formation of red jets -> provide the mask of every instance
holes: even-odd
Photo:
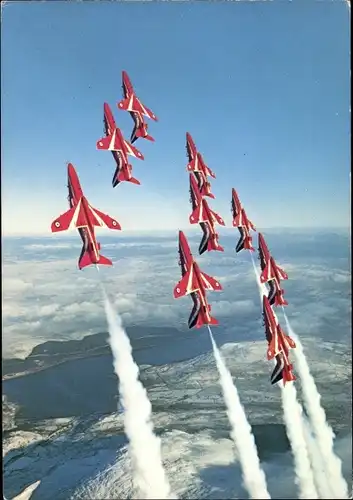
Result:
[[[101,138],[97,143],[97,149],[111,151],[116,164],[116,169],[112,180],[113,187],[117,186],[120,182],[125,181],[140,184],[138,180],[132,176],[132,167],[129,163],[128,154],[142,160],[145,158],[140,151],[132,145],[138,138],[143,138],[151,141],[155,141],[148,133],[148,125],[144,119],[144,115],[157,122],[157,118],[153,112],[143,105],[135,93],[129,77],[124,70],[122,74],[123,91],[124,99],[116,105],[119,109],[128,111],[134,122],[134,127],[130,137],[131,143],[124,139],[122,132],[116,125],[112,112],[108,104],[104,102],[104,127],[105,137]]]
[[[157,121],[155,114],[143,105],[135,93],[127,73],[123,70],[122,75],[123,93],[124,99],[117,104],[117,108],[128,111],[134,122],[134,126],[131,136],[131,143],[125,140],[121,131],[116,125],[113,114],[108,104],[104,102],[104,128],[105,136],[97,142],[97,150],[110,150],[116,163],[116,167],[112,183],[114,187],[124,181],[140,184],[138,180],[132,176],[132,167],[129,163],[128,154],[142,160],[145,158],[137,148],[131,144],[139,138],[144,138],[151,141],[155,141],[147,132],[148,126],[144,119],[144,116]],[[74,166],[69,162],[68,167],[68,192],[69,210],[56,219],[51,226],[51,232],[57,232],[77,228],[83,242],[83,246],[78,263],[79,269],[92,265],[112,265],[112,261],[100,254],[100,244],[95,237],[95,227],[104,227],[116,230],[122,230],[118,221],[92,207],[84,195]]]
[[[122,132],[117,126],[112,112],[108,104],[104,102],[104,128],[105,136],[97,141],[97,150],[111,150],[116,166],[112,182],[113,188],[123,181],[140,184],[139,180],[132,176],[132,167],[129,161],[129,155],[142,160],[145,156],[132,144],[139,138],[155,141],[148,133],[148,125],[145,121],[144,117],[157,121],[156,115],[142,103],[136,95],[128,75],[124,70],[122,76],[123,98],[117,105],[118,109],[128,111],[133,120],[134,124],[129,143],[123,136]],[[287,274],[278,266],[268,250],[263,235],[259,233],[259,254],[261,269],[260,282],[269,284],[268,296],[263,295],[263,315],[266,337],[268,344],[267,359],[276,359],[276,366],[271,376],[272,385],[282,379],[284,383],[295,380],[289,358],[289,348],[295,348],[295,342],[284,333],[272,307],[288,305],[283,296],[280,281],[288,278]],[[78,176],[73,165],[68,163],[68,194],[69,210],[55,219],[51,226],[52,233],[77,228],[84,245],[78,263],[79,269],[92,265],[112,265],[112,261],[100,254],[100,245],[95,236],[95,227],[104,227],[115,230],[122,230],[119,222],[90,205],[83,193]],[[225,226],[224,220],[210,208],[206,197],[214,199],[208,177],[217,178],[207,165],[189,133],[186,133],[186,143],[192,212],[189,218],[190,224],[200,224],[203,234],[198,250],[200,255],[207,251],[225,251],[219,243],[219,236],[216,230],[216,224]],[[201,271],[192,254],[184,232],[179,231],[179,253],[182,278],[174,289],[174,298],[190,295],[194,304],[188,322],[189,328],[199,328],[205,325],[217,325],[219,321],[211,315],[211,307],[207,302],[206,291],[222,291],[222,286],[217,280]],[[244,249],[253,251],[251,231],[257,230],[248,217],[233,187],[231,204],[233,220],[233,226],[239,228],[240,238],[235,249],[237,253]]]
[[[283,297],[280,281],[288,278],[287,274],[278,266],[269,251],[262,234],[258,233],[259,255],[261,267],[260,283],[268,283],[269,291],[268,296],[263,295],[263,315],[266,337],[268,343],[267,360],[276,359],[276,365],[271,376],[271,383],[274,384],[282,380],[284,384],[295,379],[292,366],[289,360],[289,348],[295,348],[295,342],[283,332],[272,306],[283,306],[289,304]],[[191,135],[186,133],[186,147],[189,162],[186,169],[190,172],[190,200],[192,207],[192,212],[189,218],[191,224],[200,224],[203,234],[198,250],[200,255],[206,251],[225,251],[219,243],[219,237],[214,224],[225,225],[224,220],[210,208],[205,197],[215,198],[211,191],[211,185],[207,176],[216,178],[215,174],[207,166],[201,154],[197,149]],[[174,298],[190,295],[194,304],[188,322],[189,328],[199,328],[205,325],[218,325],[218,320],[211,315],[211,308],[206,296],[206,291],[222,291],[222,285],[212,277],[202,272],[192,255],[188,242],[183,232],[179,230],[179,264],[181,268],[182,278],[174,289]],[[239,228],[240,238],[235,249],[237,253],[244,249],[253,251],[251,231],[256,231],[255,226],[248,217],[240,201],[236,191],[233,187],[231,205],[233,220],[233,226]]]

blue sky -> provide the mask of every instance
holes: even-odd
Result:
[[[52,220],[67,209],[66,162],[70,161],[76,166],[85,193],[93,205],[117,218],[125,229],[176,229],[187,226],[190,209],[186,168],[185,131],[190,132],[208,164],[218,175],[212,186],[217,199],[210,204],[231,225],[230,208],[231,187],[236,188],[249,216],[258,227],[289,226],[349,226],[350,121],[349,66],[349,14],[345,2],[302,2],[298,0],[292,2],[164,3],[116,2],[16,2],[6,5],[2,13],[2,171],[3,219],[5,233],[42,234],[49,232]],[[116,104],[121,98],[121,72],[127,70],[141,100],[155,112],[160,122],[150,122],[150,131],[157,141],[153,143],[139,139],[135,145],[145,154],[145,161],[132,159],[134,174],[141,182],[141,187],[124,183],[114,189],[110,186],[115,165],[110,153],[96,150],[96,142],[103,134],[103,102],[108,101],[126,138],[130,136],[133,122],[128,114],[117,109]]]

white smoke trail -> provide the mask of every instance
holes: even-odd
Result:
[[[294,386],[291,382],[284,387],[282,382],[280,383],[282,402],[283,414],[287,435],[290,443],[293,456],[296,476],[301,498],[319,498],[315,486],[313,473],[310,461],[304,432],[302,416],[303,412],[301,404],[297,400],[297,394]],[[260,282],[260,276],[252,254],[250,254],[256,280],[259,290],[261,305],[262,306],[263,295],[267,295],[267,291],[265,285]]]
[[[317,499],[319,498],[315,487],[313,473],[311,466],[306,442],[303,427],[303,411],[301,406],[297,399],[296,389],[293,383],[288,383],[285,387],[280,382],[281,391],[283,412],[284,420],[293,455],[296,477],[296,482],[299,488],[299,498],[306,499]]]
[[[119,386],[121,398],[124,409],[124,421],[125,431],[130,443],[131,458],[136,474],[135,479],[142,498],[149,499],[161,499],[176,498],[171,496],[170,486],[163,467],[161,453],[161,445],[160,440],[154,433],[152,420],[152,407],[145,389],[139,380],[139,369],[132,357],[132,349],[129,338],[123,328],[120,317],[116,314],[102,285],[105,309],[110,335],[109,341],[113,355],[113,363],[115,372],[119,379]]]
[[[209,333],[213,348],[214,355],[220,378],[220,382],[222,389],[227,409],[227,413],[231,427],[231,435],[239,454],[239,458],[241,465],[244,485],[252,499],[270,499],[267,487],[265,475],[261,467],[254,438],[250,424],[249,424],[243,407],[241,404],[236,386],[233,382],[232,377],[223,360],[214,340],[210,327],[208,326]]]
[[[348,498],[348,486],[342,475],[342,465],[341,461],[336,455],[334,451],[334,432],[327,422],[325,411],[322,407],[320,402],[321,396],[317,389],[314,379],[310,372],[310,369],[305,356],[301,342],[291,327],[285,312],[284,316],[288,332],[296,343],[296,349],[293,350],[296,361],[296,368],[299,374],[302,388],[304,402],[307,410],[310,421],[322,458],[324,462],[330,485],[335,498],[340,499]]]
[[[41,482],[40,480],[39,480],[25,488],[21,493],[11,499],[14,500],[29,500],[32,495],[32,494],[37,487],[38,487]]]
[[[318,391],[305,356],[302,345],[298,337],[292,329],[283,307],[282,308],[288,332],[296,343],[296,347],[293,351],[296,362],[296,368],[300,377],[305,405],[309,415],[312,429],[327,472],[328,480],[335,498],[348,498],[348,486],[342,475],[342,465],[341,460],[334,454],[333,444],[334,434],[326,419],[326,414],[320,403],[321,396]],[[264,285],[260,284],[259,275],[252,254],[251,255],[252,261],[257,282],[259,287],[261,299],[264,292]],[[311,443],[307,443],[308,448]]]
[[[303,417],[304,431],[305,439],[307,444],[309,455],[313,470],[316,487],[319,494],[320,499],[329,499],[333,498],[331,489],[329,484],[324,465],[320,452],[318,448],[317,443],[314,437],[309,423],[305,417]]]

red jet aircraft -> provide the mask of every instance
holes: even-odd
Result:
[[[260,276],[260,282],[264,283],[268,282],[270,290],[268,297],[270,305],[280,306],[288,305],[288,302],[283,298],[284,291],[281,287],[280,280],[288,280],[288,275],[276,263],[274,259],[271,255],[265,242],[263,235],[259,232],[258,236],[259,246],[259,258],[262,272]]]
[[[127,141],[124,138],[120,130],[116,125],[112,112],[108,104],[104,102],[104,126],[106,137],[101,138],[97,143],[97,150],[110,150],[112,153],[117,165],[117,167],[112,181],[113,187],[117,186],[120,182],[125,181],[131,182],[137,184],[141,184],[136,178],[132,177],[132,167],[129,163],[128,159],[128,155],[131,155],[142,160],[145,158],[140,151]]]
[[[224,226],[225,224],[222,218],[216,213],[210,209],[206,200],[202,196],[199,190],[197,182],[195,177],[195,173],[190,173],[190,203],[191,201],[193,211],[189,218],[191,224],[199,223],[203,232],[203,236],[199,248],[199,254],[202,255],[206,250],[209,251],[213,250],[224,251],[223,247],[220,246],[218,240],[219,236],[215,229],[215,223],[217,223]]]
[[[233,226],[238,228],[241,236],[237,244],[236,249],[237,253],[243,249],[247,249],[251,251],[255,251],[252,245],[252,238],[250,234],[250,230],[256,231],[256,229],[252,222],[249,220],[244,209],[241,204],[237,194],[234,188],[232,190],[232,202]]]
[[[79,260],[78,265],[80,269],[93,264],[112,265],[112,261],[100,254],[100,243],[97,242],[95,235],[95,226],[105,227],[116,230],[122,230],[118,221],[92,207],[86,198],[83,194],[77,174],[72,164],[68,163],[68,189],[69,193],[68,198],[70,209],[55,220],[51,226],[51,231],[54,232],[64,231],[73,228],[77,228],[83,242],[83,246]]]
[[[186,144],[187,154],[189,162],[187,166],[187,170],[194,173],[198,184],[199,190],[202,196],[207,196],[212,198],[216,198],[211,192],[211,185],[208,181],[207,176],[212,176],[210,177],[216,178],[215,174],[208,168],[203,159],[201,154],[197,150],[194,142],[190,134],[186,132]]]
[[[194,303],[194,305],[188,321],[188,325],[190,329],[194,327],[199,328],[205,325],[218,325],[218,320],[211,316],[211,307],[208,303],[206,296],[206,290],[220,291],[222,288],[219,282],[212,277],[202,272],[192,256],[187,240],[183,232],[179,230],[179,254],[180,258],[179,263],[181,267],[182,278],[174,289],[174,298],[178,298],[190,294]]]
[[[122,73],[123,91],[124,99],[118,103],[118,108],[120,109],[129,111],[135,125],[131,137],[131,143],[133,143],[140,137],[152,141],[155,139],[148,134],[148,124],[144,121],[143,114],[154,121],[158,121],[156,115],[149,109],[143,105],[136,95],[128,75],[124,70]]]
[[[276,365],[271,377],[271,384],[274,384],[283,379],[283,383],[296,380],[296,378],[292,372],[293,366],[289,360],[289,348],[295,348],[296,345],[292,338],[284,333],[271,306],[267,297],[263,295],[263,315],[266,337],[268,343],[267,358],[269,360],[276,358]]]

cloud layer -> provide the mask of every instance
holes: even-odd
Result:
[[[4,238],[3,246],[3,357],[24,356],[36,345],[46,340],[61,340],[75,338],[106,330],[105,320],[95,267],[78,270],[77,261],[80,251],[80,243],[78,239],[58,238],[31,239],[23,238]],[[350,283],[348,237],[339,235],[334,238],[324,233],[311,234],[269,233],[268,243],[276,259],[289,275],[289,280],[282,283],[290,304],[287,313],[297,333],[331,339],[349,337],[350,321]],[[114,268],[101,268],[101,275],[114,302],[126,324],[167,325],[185,328],[192,303],[188,297],[174,300],[172,294],[173,287],[180,278],[177,249],[177,235],[157,238],[145,237],[101,238],[102,253],[113,260]],[[220,280],[224,292],[208,293],[214,314],[220,321],[220,327],[228,332],[231,340],[256,339],[262,336],[260,305],[249,254],[245,252],[235,255],[234,248],[239,233],[233,231],[232,236],[223,236],[224,253],[210,253],[197,258],[198,234],[190,236],[190,245],[202,269]],[[326,240],[330,241],[329,253]]]

